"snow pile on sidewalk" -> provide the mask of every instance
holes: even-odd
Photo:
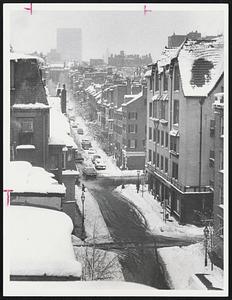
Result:
[[[213,266],[213,271],[211,271],[211,266],[209,258],[207,267],[204,266],[204,247],[203,242],[192,245],[181,247],[174,247],[162,248],[158,249],[159,258],[162,262],[162,264],[165,270],[167,280],[171,289],[208,289],[195,274],[202,274],[206,279],[206,283],[208,279],[209,288],[212,282],[212,288],[216,288],[223,289],[223,270],[217,267],[218,266]]]
[[[146,219],[148,224],[149,228],[153,234],[161,234],[167,236],[173,236],[171,237],[178,236],[203,236],[203,229],[192,225],[180,225],[173,217],[169,217],[170,222],[167,219],[166,224],[163,220],[163,210],[159,202],[155,200],[153,195],[147,191],[147,185],[144,185],[144,189],[143,198],[142,196],[141,185],[139,193],[137,193],[136,185],[129,184],[131,185],[126,185],[124,189],[121,188],[121,185],[114,190],[120,193],[130,201],[134,203],[142,213]]]
[[[87,237],[83,243],[79,238],[73,236],[73,244],[83,245],[83,247],[74,247],[77,258],[79,260],[82,262],[83,270],[83,277],[87,280],[119,280],[123,281],[124,279],[122,272],[120,263],[119,263],[117,254],[113,252],[101,250],[94,247],[86,247],[84,242],[94,243],[111,242],[113,241],[100,211],[98,204],[89,191],[85,188],[84,216],[84,224]],[[76,186],[75,189],[75,194],[77,205],[82,213],[82,203],[81,199],[82,189]]]

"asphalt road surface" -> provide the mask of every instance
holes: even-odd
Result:
[[[137,208],[124,199],[119,193],[113,191],[115,187],[109,184],[108,180],[106,185],[104,179],[100,179],[96,180],[92,180],[82,181],[97,201],[106,224],[115,243],[119,243],[121,245],[125,244],[125,247],[115,251],[119,254],[119,260],[121,264],[125,280],[133,282],[141,283],[161,289],[166,289],[168,288],[166,283],[157,258],[154,236],[149,234],[146,221],[141,213],[137,209]],[[146,243],[150,243],[154,243],[154,247],[146,247]],[[126,246],[129,241],[134,247],[128,247]]]

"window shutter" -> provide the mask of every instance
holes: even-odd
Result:
[[[130,125],[128,125],[128,133],[130,133]]]
[[[135,139],[135,148],[137,148],[137,139]]]
[[[137,133],[138,129],[138,125],[136,123],[135,128],[135,133]]]
[[[135,115],[136,113],[136,121],[138,116],[137,112],[136,111]]]
[[[130,119],[130,111],[128,114],[128,119]]]
[[[130,148],[130,140],[128,139],[127,147]]]

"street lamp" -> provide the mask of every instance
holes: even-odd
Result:
[[[205,266],[207,266],[207,259],[208,245],[209,233],[209,229],[207,225],[207,223],[204,229],[204,237],[205,253]]]
[[[85,234],[84,231],[84,209],[85,195],[83,190],[81,195],[82,207],[82,238],[84,239]]]
[[[139,193],[139,187],[140,183],[139,180],[140,170],[137,170],[138,179],[137,182],[137,193]]]

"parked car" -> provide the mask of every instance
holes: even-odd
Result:
[[[101,156],[98,154],[94,154],[92,157],[92,162],[94,163],[96,159],[101,159]]]
[[[84,170],[82,171],[84,176],[85,176],[86,179],[90,177],[91,178],[96,178],[97,174],[96,169],[95,171],[94,167],[90,166],[88,166],[82,169]]]
[[[78,134],[83,135],[84,133],[83,129],[82,128],[78,128],[77,131]]]
[[[92,146],[91,142],[89,140],[85,139],[83,139],[81,143],[83,149],[85,150],[89,150]]]
[[[75,152],[75,162],[79,163],[83,163],[84,159],[84,158],[80,152],[79,153],[77,149]]]
[[[94,163],[95,164],[95,168],[98,170],[105,170],[106,169],[106,165],[105,162],[100,159],[96,159]]]
[[[88,150],[88,154],[95,154],[96,152],[97,151],[93,148],[89,148]]]

